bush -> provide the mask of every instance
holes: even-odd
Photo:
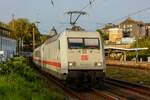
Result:
[[[130,53],[128,53],[127,57],[127,61],[128,59],[129,61],[136,57],[136,54],[132,52]]]
[[[14,58],[10,60],[4,64],[0,64],[0,100],[66,100],[64,96],[63,97],[63,92],[59,89],[53,84],[48,82],[40,77],[39,73],[35,72],[36,71],[32,68],[30,66],[27,59],[26,59],[22,57],[14,57]]]
[[[26,59],[23,57],[15,57],[9,60],[9,61],[4,64],[0,64],[0,73],[1,75],[5,75],[8,74],[6,75],[11,74],[17,74],[23,77],[29,81],[32,81],[36,79],[37,78],[37,74],[32,70],[34,69],[30,67],[28,63],[27,59]]]
[[[139,61],[141,57],[143,61],[147,61],[147,57],[150,57],[150,52],[149,54],[150,50],[145,50],[143,51],[139,51],[138,54]],[[136,57],[136,52],[129,52],[127,56],[127,60],[131,60]]]

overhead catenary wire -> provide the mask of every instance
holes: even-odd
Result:
[[[89,7],[90,6],[95,2],[97,1],[95,0],[89,0],[89,3],[84,6],[80,11],[82,11]],[[107,0],[101,0],[104,2],[109,1]],[[102,2],[101,4],[103,4]]]
[[[125,16],[119,18],[112,21],[111,23],[115,23],[124,19],[130,16],[133,16],[148,10],[150,10],[150,6],[145,8],[144,8],[136,11]],[[103,25],[100,26],[103,27],[107,24],[103,24]]]
[[[82,11],[89,7],[95,2],[97,1],[95,0],[89,0],[89,3],[87,4],[80,10],[78,11]],[[109,1],[107,0],[100,0],[104,2]],[[101,4],[103,4],[102,2]]]
[[[82,11],[92,5],[96,0],[89,0],[89,3],[87,4],[82,8],[81,9],[80,11]]]
[[[120,18],[113,21],[111,22],[113,23],[117,22],[129,16],[133,16],[137,14],[141,13],[145,11],[150,10],[150,6],[145,8],[144,8],[137,11],[129,14]]]
[[[97,1],[95,0],[89,0],[89,4],[88,2],[84,7],[79,10],[80,12],[81,10],[81,12],[89,7],[95,2]],[[54,7],[54,3],[53,0],[49,0],[52,6]],[[107,0],[103,0],[101,1],[105,1]]]

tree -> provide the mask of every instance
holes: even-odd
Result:
[[[45,42],[49,37],[49,35],[46,35],[42,34],[40,38],[41,41],[39,45]]]
[[[38,29],[35,24],[36,23],[30,23],[28,19],[24,18],[17,18],[19,19],[14,19],[9,22],[8,25],[9,25],[13,32],[11,33],[11,37],[16,39],[18,41],[18,45],[17,48],[18,46],[18,51],[26,49],[26,50],[30,50],[31,52],[32,48],[31,49],[32,45],[33,28],[35,29],[35,33],[36,41],[35,41],[36,43],[40,42],[40,33]],[[23,48],[23,46],[24,44],[26,48]]]
[[[132,45],[133,48],[137,48],[138,45],[138,48],[145,48],[145,47],[149,49],[147,50],[139,51],[139,58],[142,58],[143,60],[147,60],[147,57],[150,57],[150,48],[149,50],[150,46],[150,42],[148,41],[150,41],[150,37],[145,37],[147,38],[143,38],[139,39],[132,44]],[[135,53],[131,54],[130,52],[130,55],[135,57],[136,54]],[[137,45],[137,43],[138,43],[138,44]],[[134,55],[133,56],[133,54],[134,54]]]
[[[97,33],[98,32],[103,36],[101,37],[105,40],[108,40],[109,39],[109,35],[101,30],[99,29],[97,29]]]

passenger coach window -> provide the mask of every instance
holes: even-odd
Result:
[[[99,49],[99,39],[97,38],[88,38],[90,39],[86,38],[84,39],[85,47],[85,48],[98,49]]]
[[[83,48],[84,44],[83,43],[83,39],[81,38],[82,39],[78,38],[69,38],[68,41],[68,47],[71,49],[78,49]]]

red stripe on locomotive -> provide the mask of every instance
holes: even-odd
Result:
[[[60,68],[61,67],[61,63],[53,61],[50,61],[42,60],[37,57],[33,57],[33,60],[35,60],[39,62],[40,63],[50,65]]]

